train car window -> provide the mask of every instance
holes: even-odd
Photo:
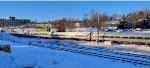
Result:
[[[110,38],[114,38],[114,36],[110,36]]]
[[[104,36],[105,38],[109,38],[109,36]]]
[[[143,37],[137,37],[137,39],[143,39]]]
[[[135,37],[128,37],[131,39],[135,39]]]
[[[115,38],[121,38],[119,36],[115,36]]]
[[[150,39],[150,37],[145,37],[145,39]]]
[[[125,38],[129,38],[127,37],[122,37]]]

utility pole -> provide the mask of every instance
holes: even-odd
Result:
[[[37,21],[37,17],[34,21],[33,19],[33,22],[37,23],[38,19]]]
[[[98,35],[97,40],[97,44],[99,44],[99,31],[100,27],[99,22],[99,12],[98,14],[98,18],[97,29]]]

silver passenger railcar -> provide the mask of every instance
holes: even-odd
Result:
[[[91,32],[54,32],[51,34],[52,38],[60,38],[67,39],[71,39],[84,40],[90,40],[91,36]]]
[[[66,39],[71,39],[82,40],[86,40],[93,41],[98,39],[96,38],[99,37],[99,40],[102,41],[110,41],[115,42],[126,43],[130,43],[145,44],[150,44],[150,33],[142,33],[126,32],[121,33],[117,32],[101,32],[100,31],[99,36],[96,35],[98,35],[97,32],[45,32],[39,33],[41,32],[37,32],[33,33],[30,33],[30,35],[38,36],[43,37],[53,38]]]
[[[108,32],[104,34],[104,40],[106,40],[118,42],[127,43],[131,43],[144,44],[150,44],[150,34],[148,33],[141,33],[127,32],[120,33],[114,32]]]

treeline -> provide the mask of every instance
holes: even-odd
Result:
[[[112,23],[109,21],[113,21],[117,20],[118,22],[118,24],[116,25],[118,29],[134,29],[139,28],[146,29],[150,29],[150,10],[146,9],[145,9],[143,10],[142,10],[130,13],[126,15],[122,15],[116,14],[109,15],[106,13],[101,13],[95,12],[93,9],[89,14],[85,14],[84,17],[84,19],[82,20],[87,27],[100,27],[98,28],[103,29],[103,27],[105,27],[109,24],[105,23],[108,22]]]
[[[106,27],[108,23],[105,22],[108,22],[117,20],[122,16],[118,14],[107,15],[109,14],[105,13],[102,13],[96,12],[93,8],[89,13],[85,14],[83,20],[82,21],[85,27],[94,27],[98,28],[102,30],[105,28],[103,27]]]
[[[124,14],[122,17],[119,21],[120,24],[118,25],[118,29],[134,29],[139,28],[146,29],[150,29],[150,15],[149,17],[150,13],[150,10],[140,10],[142,11],[138,11],[131,13],[130,13],[125,16]]]
[[[74,23],[78,23],[83,24],[80,26],[84,27],[88,27],[97,28],[98,30],[102,30],[106,27],[107,27],[109,21],[109,24],[111,24],[111,21],[118,21],[118,25],[117,23],[116,26],[118,29],[134,29],[139,28],[146,29],[150,29],[150,10],[142,10],[130,13],[126,15],[113,14],[109,15],[107,13],[103,13],[97,12],[93,9],[91,10],[90,11],[90,12],[83,15],[83,19],[80,20],[72,18],[63,18],[59,20],[51,21],[51,23],[53,23],[52,27],[54,28],[58,28],[59,31],[64,31],[64,29],[69,28],[75,28],[75,27]]]
[[[58,28],[59,33],[60,32],[64,32],[66,30],[64,29],[71,28],[69,29],[73,28],[71,29],[76,28],[75,23],[80,23],[80,21],[76,19],[70,18],[63,18],[59,20],[52,21],[49,23],[52,23],[51,27],[54,28]]]
[[[102,22],[106,22],[119,19],[120,16],[117,14],[108,15],[107,13],[99,13],[94,10],[91,10],[90,12],[84,15],[82,20],[80,20],[72,18],[63,18],[59,20],[51,21],[52,25],[52,28],[58,28],[58,31],[64,31],[64,29],[69,28],[75,28],[75,26],[76,28],[75,23],[80,23],[80,26],[85,27],[91,27],[95,28],[93,27],[97,28],[102,29],[102,27],[106,26],[106,24]]]

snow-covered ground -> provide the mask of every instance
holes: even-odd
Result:
[[[118,51],[131,53],[140,54],[150,55],[150,47],[145,45],[140,45],[128,44],[129,45],[125,44],[121,44],[119,45],[115,45],[111,47],[107,47],[110,49],[115,50],[117,51],[118,49]]]
[[[127,63],[123,63],[118,61],[113,62],[115,61],[107,59],[100,58],[89,56],[77,54],[72,53],[68,52],[60,51],[56,50],[52,50],[45,48],[35,47],[27,45],[15,43],[10,42],[6,41],[0,40],[0,45],[6,44],[11,45],[11,53],[8,54],[3,52],[0,52],[0,68],[23,68],[27,67],[34,68],[144,68],[146,67],[138,66],[134,66],[134,64]]]
[[[60,40],[52,39],[54,40],[48,39],[28,38],[22,38],[16,37],[5,33],[1,33],[0,31],[0,45],[11,45],[11,53],[5,53],[0,51],[0,68],[23,68],[27,67],[34,68],[150,68],[148,67],[137,65],[135,65],[131,63],[123,63],[120,61],[116,61],[108,59],[100,58],[92,56],[90,56],[68,52],[56,50],[52,50],[47,48],[43,48],[32,46],[30,46],[30,44],[37,43],[53,43],[57,41],[65,42],[65,43],[69,42],[74,43],[78,43],[79,45],[92,46],[97,46],[106,47],[110,49],[116,49],[114,48],[121,49],[129,49],[145,50],[149,52],[150,48],[148,47],[137,46],[133,45],[134,46],[124,45],[104,46],[102,44],[98,45],[94,43],[84,41],[66,40]],[[53,45],[55,45],[54,43]]]

